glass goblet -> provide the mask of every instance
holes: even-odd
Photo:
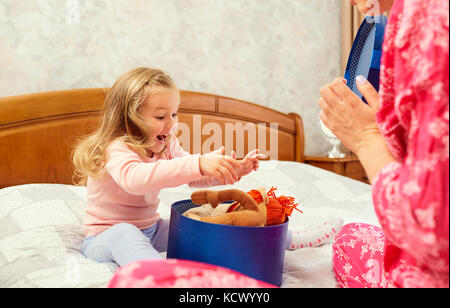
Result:
[[[328,142],[332,144],[332,149],[327,153],[327,157],[332,158],[343,158],[347,155],[346,154],[340,150],[341,141],[328,129],[320,119],[320,123],[323,134],[327,137]]]

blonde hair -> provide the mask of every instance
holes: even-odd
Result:
[[[142,67],[131,70],[119,77],[107,94],[104,105],[104,110],[98,127],[95,131],[78,142],[72,154],[72,159],[75,169],[73,180],[75,184],[86,185],[88,177],[94,178],[98,178],[102,176],[103,169],[107,161],[106,150],[110,142],[118,138],[129,146],[134,150],[142,157],[146,156],[148,148],[153,145],[149,139],[151,134],[149,126],[138,110],[152,91],[159,87],[177,90],[172,78],[160,70]]]

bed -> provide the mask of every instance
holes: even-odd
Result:
[[[106,287],[117,268],[116,264],[94,262],[85,258],[80,252],[83,239],[82,226],[86,197],[86,187],[72,185],[73,168],[69,158],[72,148],[77,139],[95,129],[108,88],[97,88],[48,92],[0,98],[0,287]],[[371,190],[369,185],[304,163],[304,131],[300,115],[293,113],[287,114],[241,100],[210,94],[182,91],[178,136],[182,146],[191,153],[208,152],[224,144],[228,153],[234,148],[240,157],[258,146],[268,159],[261,162],[260,169],[239,181],[234,187],[247,191],[259,186],[271,187],[276,185],[280,194],[295,196],[304,214],[297,213],[291,217],[290,228],[303,227],[319,223],[329,216],[341,216],[345,222],[364,222],[379,225],[371,203]],[[282,287],[336,287],[331,264],[331,244],[286,252]],[[184,185],[176,188],[161,190],[159,212],[163,218],[169,218],[171,203],[188,198],[194,189]],[[213,189],[224,189],[220,186]]]

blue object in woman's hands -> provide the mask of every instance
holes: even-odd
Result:
[[[359,91],[356,84],[356,76],[364,76],[375,88],[378,92],[379,88],[380,70],[381,62],[382,48],[387,21],[387,17],[384,15],[374,17],[366,17],[360,27],[352,47],[347,64],[345,75],[345,79],[347,80],[347,86],[366,103],[366,101]]]

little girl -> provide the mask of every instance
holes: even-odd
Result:
[[[203,155],[191,155],[182,149],[174,135],[178,120],[177,115],[180,102],[179,92],[171,78],[162,71],[148,68],[137,68],[121,76],[109,91],[105,101],[104,112],[99,129],[78,144],[73,154],[75,174],[80,184],[86,184],[88,205],[85,211],[83,253],[87,258],[100,262],[115,262],[121,266],[130,262],[143,259],[161,259],[160,252],[167,250],[168,230],[168,221],[160,219],[157,209],[159,201],[158,196],[161,189],[187,184],[193,187],[204,187],[216,185],[232,184],[258,167],[258,161],[261,157],[257,150],[250,153],[241,161],[237,161],[234,157],[224,156],[224,147],[211,153]]]
[[[179,92],[172,79],[162,71],[148,68],[137,68],[121,76],[108,92],[100,125],[96,131],[78,144],[73,153],[73,162],[78,183],[87,186],[88,205],[85,211],[84,231],[86,236],[82,248],[84,254],[87,258],[100,262],[114,262],[121,266],[134,261],[148,259],[162,259],[160,253],[167,250],[169,222],[161,219],[157,211],[159,202],[158,195],[161,189],[187,184],[192,187],[205,187],[217,185],[232,184],[259,167],[258,159],[264,157],[255,150],[251,152],[241,161],[237,161],[234,151],[230,157],[224,155],[224,147],[216,151],[202,155],[191,155],[182,149],[174,135],[178,121],[177,115],[180,102]],[[309,230],[289,231],[286,248],[292,250],[320,245],[328,241],[342,223],[322,225]]]

